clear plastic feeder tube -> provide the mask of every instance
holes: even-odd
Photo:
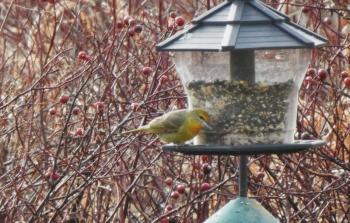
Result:
[[[195,144],[227,144],[231,145],[248,144],[289,143],[293,142],[296,123],[298,92],[308,65],[310,49],[285,49],[281,50],[259,50],[247,52],[240,57],[240,53],[224,52],[204,52],[198,51],[176,52],[174,61],[188,96],[189,107],[203,107],[210,113],[213,130],[204,132],[195,139]],[[250,56],[254,61],[247,60]]]

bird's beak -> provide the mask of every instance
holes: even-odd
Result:
[[[213,130],[213,127],[211,126],[206,122],[202,120],[200,120],[202,125],[203,125],[204,129],[207,130]]]

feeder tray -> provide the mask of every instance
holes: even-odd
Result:
[[[242,155],[248,155],[271,154],[280,154],[300,152],[306,150],[316,148],[324,145],[326,143],[322,140],[298,140],[293,143],[287,144],[263,144],[241,145],[205,145],[193,145],[189,144],[179,145],[173,145],[169,144],[162,147],[163,151],[173,152],[177,152],[182,153],[188,155],[231,155],[235,156]]]

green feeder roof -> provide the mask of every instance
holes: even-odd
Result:
[[[222,208],[203,223],[279,223],[279,220],[274,217],[262,206],[256,200],[242,197],[240,197],[231,201]]]
[[[181,31],[157,45],[157,50],[164,51],[227,51],[257,49],[275,49],[298,48],[313,48],[322,46],[327,43],[327,39],[305,28],[294,23],[284,14],[257,0],[227,0],[201,15],[193,19],[191,24],[187,26]]]

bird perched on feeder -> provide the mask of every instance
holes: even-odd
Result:
[[[182,144],[189,140],[193,138],[203,129],[211,129],[210,125],[207,122],[209,121],[209,117],[208,113],[204,110],[199,108],[193,109],[183,109],[169,112],[161,116],[154,119],[148,124],[140,127],[136,129],[124,132],[123,134],[135,132],[142,132],[154,134],[158,135],[161,140],[168,143]]]

